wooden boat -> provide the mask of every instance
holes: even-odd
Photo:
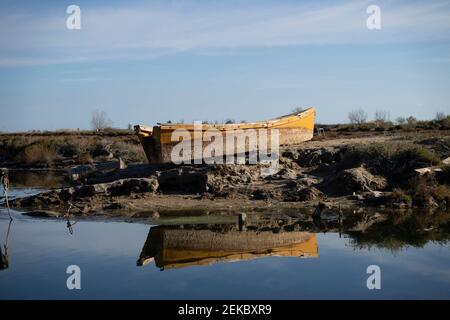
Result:
[[[309,258],[318,257],[318,248],[316,234],[298,231],[274,233],[270,231],[238,231],[216,232],[205,229],[201,230],[189,229],[171,229],[166,227],[159,226],[151,228],[137,263],[138,267],[154,261],[156,266],[163,269],[178,268],[199,265],[208,265],[221,262],[230,262],[254,259],[269,256],[275,256]]]
[[[278,133],[278,145],[288,145],[297,144],[312,139],[314,130],[315,108],[312,107],[305,110],[293,113],[267,121],[233,124],[204,124],[200,126],[203,134],[208,130],[217,131],[221,133],[223,137],[223,154],[214,156],[225,156],[231,154],[237,154],[238,150],[234,146],[227,149],[226,142],[226,134],[235,133],[236,138],[243,137],[246,142],[245,152],[257,152],[258,144],[248,144],[248,135],[251,130],[267,129],[267,138],[269,146],[271,142],[271,133],[275,128]],[[156,125],[152,128],[146,126],[140,125],[135,126],[135,131],[139,138],[148,159],[149,163],[168,163],[172,162],[171,154],[174,146],[181,142],[179,140],[173,141],[173,134],[175,130],[184,130],[188,132],[188,138],[186,139],[190,146],[194,147],[199,139],[198,135],[194,134],[195,124],[179,124],[165,123]],[[201,145],[204,149],[211,141],[204,141],[201,133],[200,135]],[[191,152],[192,158],[195,161],[199,153]]]

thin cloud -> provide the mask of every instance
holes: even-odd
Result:
[[[331,5],[284,3],[245,2],[238,6],[203,6],[199,4],[195,7],[176,2],[177,5],[159,6],[148,4],[126,8],[120,7],[114,8],[82,7],[82,30],[70,31],[65,28],[65,11],[51,12],[44,16],[34,15],[27,12],[8,14],[3,10],[0,19],[0,50],[0,66],[9,66],[60,63],[72,63],[110,59],[143,59],[176,52],[187,51],[207,52],[211,50],[308,45],[437,41],[448,41],[450,36],[450,4],[446,1],[427,3],[391,2],[380,2],[382,13],[382,30],[370,31],[365,27],[367,2],[353,1],[338,5]]]

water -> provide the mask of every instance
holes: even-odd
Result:
[[[199,217],[165,220],[163,216],[158,222],[164,225],[145,224],[145,220],[128,221],[120,220],[81,219],[75,224],[71,235],[64,219],[46,219],[30,218],[14,210],[14,221],[10,224],[6,211],[0,208],[0,241],[4,255],[4,243],[8,241],[8,266],[0,270],[0,299],[238,299],[450,299],[450,274],[449,213],[429,215],[401,215],[369,225],[362,233],[354,227],[363,220],[346,222],[341,234],[332,226],[327,227],[328,232],[321,232],[306,224],[300,224],[298,228],[276,233],[273,228],[263,227],[257,232],[249,226],[247,231],[239,231],[231,218],[201,221]],[[368,290],[366,269],[369,265],[378,265],[381,269],[381,290]],[[81,290],[68,290],[66,284],[68,276],[66,270],[69,265],[78,265],[81,269]],[[21,196],[21,189],[14,189],[15,196]]]

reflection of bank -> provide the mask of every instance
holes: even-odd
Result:
[[[173,268],[179,268],[197,265],[207,265],[220,262],[228,262],[254,259],[259,257],[272,256],[297,257],[318,257],[318,249],[316,235],[308,232],[280,232],[282,233],[248,231],[244,232],[234,231],[219,232],[208,230],[182,229],[175,229],[160,226],[151,228],[136,265],[142,266],[154,261],[156,266],[162,269]]]

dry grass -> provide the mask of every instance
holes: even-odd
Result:
[[[28,146],[24,148],[23,152],[20,153],[16,158],[17,161],[24,164],[30,165],[43,166],[47,166],[51,164],[57,157],[57,153],[53,147],[47,144],[36,143]]]
[[[109,160],[112,156],[117,158],[120,157],[128,163],[144,163],[146,160],[144,152],[136,136],[128,134],[116,133],[109,135],[102,134],[96,135],[52,134],[54,135],[6,135],[0,136],[0,162],[14,163],[20,166],[53,166],[57,161],[65,159],[72,159],[77,163],[84,164]]]

